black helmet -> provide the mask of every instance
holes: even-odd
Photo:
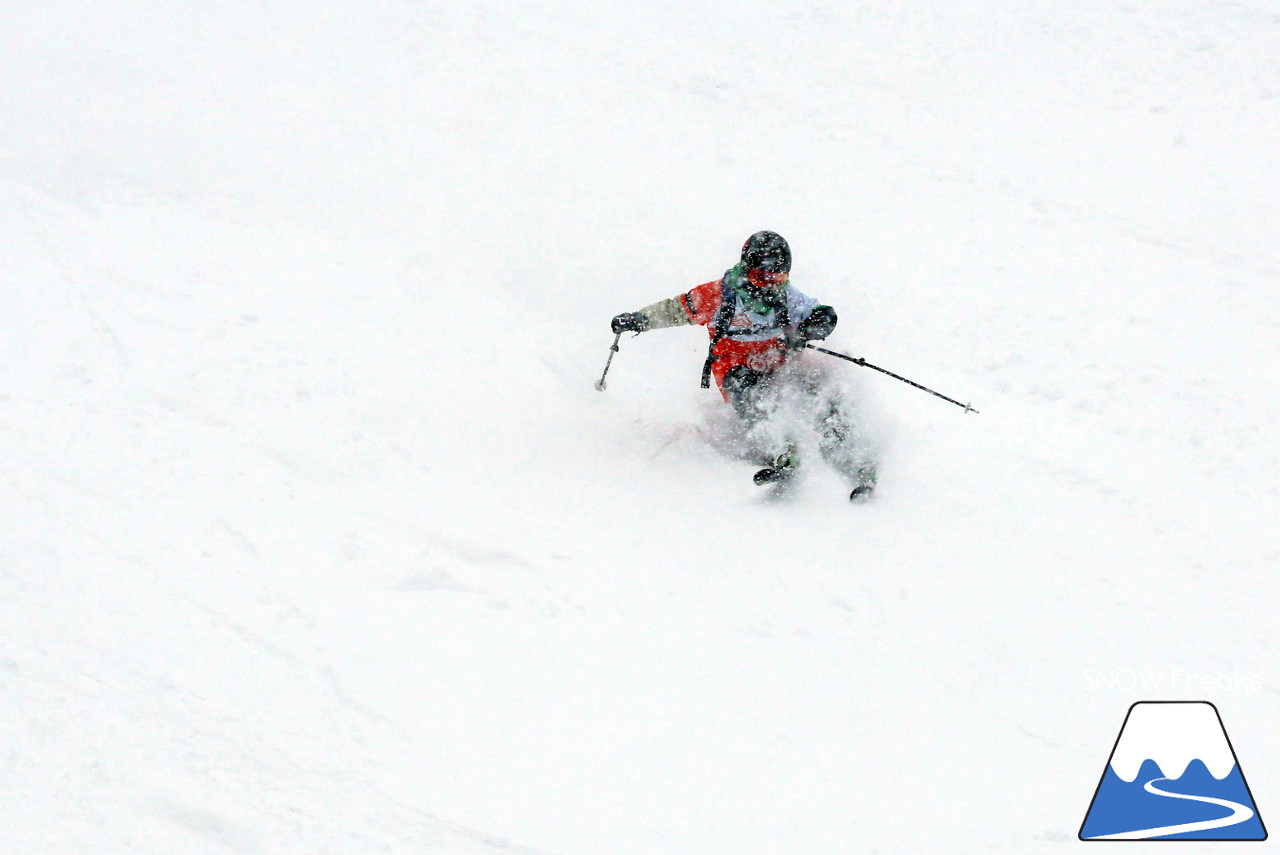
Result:
[[[748,269],[762,269],[772,273],[788,273],[791,267],[791,253],[787,241],[777,233],[770,231],[759,231],[748,238],[742,247],[741,262]]]

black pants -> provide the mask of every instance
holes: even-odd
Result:
[[[754,370],[745,366],[736,366],[727,372],[722,383],[722,387],[730,403],[740,419],[749,426],[754,424],[766,417],[773,403],[772,399],[776,390],[774,375]]]
[[[722,386],[734,410],[748,429],[769,417],[780,402],[780,383],[789,381],[799,386],[794,390],[802,396],[811,395],[813,424],[823,455],[832,458],[842,456],[854,438],[851,424],[836,402],[826,400],[816,382],[807,381],[793,376],[784,381],[777,372],[762,372],[743,366],[736,366],[726,373]]]

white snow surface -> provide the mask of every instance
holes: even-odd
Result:
[[[1154,760],[1166,777],[1175,780],[1182,777],[1192,760],[1200,759],[1213,776],[1220,780],[1226,777],[1236,765],[1229,741],[1218,715],[1210,704],[1201,702],[1186,703],[1137,703],[1130,711],[1110,761],[1111,767],[1123,781],[1135,781],[1145,760]]]
[[[1263,816],[1280,798],[1277,572],[1280,561],[1280,5],[1273,1],[856,3],[320,2],[316,3],[10,2],[0,28],[0,782],[0,851],[16,853],[544,853],[548,855],[1055,852],[1071,847],[1124,712],[1137,699],[1213,700],[1222,712]],[[603,395],[592,389],[607,356],[609,318],[721,275],[748,234],[769,227],[791,240],[796,285],[839,311],[831,345],[976,405],[976,416],[872,371],[834,362],[882,456],[877,501],[850,508],[838,477],[814,466],[787,501],[769,502],[713,440],[726,408],[697,384],[706,334],[683,328],[624,338]]]

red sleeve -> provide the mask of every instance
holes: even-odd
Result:
[[[715,280],[710,282],[697,286],[679,297],[680,304],[689,317],[691,324],[705,325],[712,322],[719,308],[722,296],[721,280]]]

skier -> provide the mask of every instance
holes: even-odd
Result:
[[[740,261],[719,279],[699,285],[686,293],[613,318],[611,325],[614,334],[695,324],[708,326],[710,341],[701,384],[707,389],[713,376],[725,401],[733,407],[753,444],[759,446],[768,465],[754,475],[757,485],[788,480],[798,465],[796,445],[787,434],[786,415],[794,415],[797,409],[807,410],[815,421],[823,456],[854,479],[851,501],[868,498],[876,482],[875,471],[864,450],[856,447],[850,423],[840,410],[838,400],[822,400],[822,380],[795,359],[809,341],[827,338],[837,323],[836,311],[799,291],[790,285],[791,252],[787,241],[774,231],[761,231],[751,235],[743,245]]]

